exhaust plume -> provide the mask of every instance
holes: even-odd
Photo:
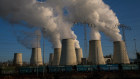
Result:
[[[17,41],[21,44],[27,48],[31,49],[32,48],[40,48],[40,44],[41,34],[40,30],[37,30],[33,32],[28,32],[22,31],[18,32],[18,30],[16,34],[17,38]]]
[[[6,20],[13,24],[22,24],[23,26],[23,22],[21,21],[25,21],[27,26],[27,27],[32,28],[36,27],[40,29],[43,34],[43,36],[47,39],[52,43],[54,48],[61,48],[61,42],[59,42],[63,39],[73,38],[75,41],[75,46],[76,48],[80,48],[79,42],[77,39],[77,37],[71,29],[73,27],[73,23],[85,23],[90,25],[91,29],[91,40],[99,40],[100,38],[100,31],[105,33],[108,36],[114,41],[118,41],[122,40],[122,38],[119,32],[121,31],[118,28],[119,23],[118,19],[115,14],[110,8],[110,7],[101,0],[47,0],[43,2],[40,2],[36,0],[0,0],[0,17],[1,17]]]
[[[79,41],[78,42],[77,37],[74,32],[73,30],[72,32],[73,38],[75,42],[75,48],[80,48]]]
[[[90,26],[92,28],[91,31],[91,35],[94,35],[92,36],[91,36],[91,40],[96,40],[97,38],[100,39],[100,35],[98,31],[104,32],[107,36],[108,36],[114,41],[118,41],[122,40],[122,38],[119,32],[121,31],[118,28],[119,23],[118,19],[115,14],[110,8],[110,7],[101,0],[66,0],[62,2],[66,4],[63,6],[67,8],[64,8],[68,11],[68,15],[66,16],[64,16],[67,21],[74,22],[86,23],[92,26]],[[96,28],[93,27],[97,26],[96,27]],[[95,25],[93,26],[91,25]]]

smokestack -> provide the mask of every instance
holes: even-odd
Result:
[[[54,48],[54,52],[53,63],[52,65],[59,65],[60,61],[61,52],[61,48]]]
[[[14,65],[22,66],[23,62],[22,64],[22,53],[15,53],[14,56],[14,60],[13,61]]]
[[[41,48],[32,48],[32,53],[30,61],[31,66],[32,65],[43,65],[42,61]]]
[[[77,63],[75,49],[74,40],[72,39],[63,39],[62,42],[62,48],[60,61],[60,65],[76,65]]]
[[[105,63],[104,59],[101,45],[101,41],[99,40],[90,40],[89,43],[89,54],[88,63],[91,64],[96,65],[101,64],[105,64]]]
[[[127,52],[126,48],[125,43],[124,41],[115,41],[114,44],[114,49],[113,62],[115,64],[130,64],[130,63]]]
[[[49,65],[52,65],[53,61],[54,55],[53,53],[50,53],[49,60]]]
[[[83,48],[76,48],[76,50],[75,48],[76,52],[77,64],[81,64],[81,59],[83,58],[82,49]]]

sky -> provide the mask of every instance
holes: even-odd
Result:
[[[139,52],[140,50],[140,35],[139,37],[140,31],[139,32],[140,28],[140,0],[104,0],[105,3],[109,5],[111,9],[115,12],[117,17],[118,17],[120,23],[123,24],[128,25],[133,30],[126,30],[126,42],[128,54],[129,58],[134,58],[136,57],[135,52],[134,43],[133,39],[136,39],[137,49]],[[2,61],[12,60],[14,56],[14,53],[23,53],[23,61],[29,62],[30,61],[31,53],[31,49],[28,49],[24,47],[24,46],[17,42],[16,35],[15,37],[14,30],[18,30],[23,29],[27,31],[31,31],[27,28],[23,26],[19,25],[12,25],[5,20],[0,17],[0,53],[0,61],[4,62]],[[104,57],[106,55],[113,54],[113,44],[111,40],[110,42],[110,39],[102,33],[101,34],[101,39],[102,43],[103,53]],[[84,52],[84,28],[79,26],[80,25],[74,25],[74,26],[72,29],[75,33],[76,34],[78,39],[80,43],[81,49],[82,47]],[[43,51],[43,40],[45,40],[45,62],[47,62],[49,57],[49,54],[54,52],[53,51],[52,45],[47,39],[43,39],[43,37],[42,36],[40,44]],[[87,34],[88,42],[90,39],[89,28],[87,27]],[[88,51],[86,54],[85,52],[83,53],[84,57],[87,57],[88,55]],[[32,28],[32,30],[33,32],[34,28]]]

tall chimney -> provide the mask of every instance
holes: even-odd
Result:
[[[72,39],[63,39],[62,42],[62,48],[60,61],[60,65],[77,65],[77,62],[75,50],[74,40]]]
[[[114,44],[114,49],[113,62],[115,64],[129,64],[130,63],[127,52],[126,48],[125,43],[124,41],[115,41]]]
[[[22,53],[14,53],[14,60],[13,61],[14,65],[18,66],[22,66],[23,62],[22,64]]]
[[[32,65],[43,65],[42,61],[41,48],[32,48],[32,53],[30,61],[31,66]]]
[[[49,60],[49,65],[52,65],[53,61],[54,55],[53,53],[50,53]]]
[[[75,48],[76,52],[77,64],[81,64],[81,60],[83,57],[82,48],[76,48],[76,50]]]
[[[101,41],[99,40],[90,40],[89,43],[89,54],[88,63],[93,65],[104,64],[105,64],[105,63],[102,50]]]
[[[53,63],[52,65],[59,65],[60,61],[61,52],[61,48],[54,48],[54,52]]]

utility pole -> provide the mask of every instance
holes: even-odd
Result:
[[[136,54],[137,52],[136,41],[136,39],[132,39],[134,40],[135,50]]]
[[[124,42],[126,42],[125,31],[126,30],[130,30],[132,29],[128,26],[123,24],[120,24],[120,28],[122,29],[122,33]]]
[[[45,65],[45,39],[43,39],[43,65]]]
[[[43,76],[44,78],[45,66],[44,68],[45,64],[45,39],[43,39]]]
[[[87,31],[86,22],[84,25],[84,51],[87,56]]]
[[[126,48],[127,49],[126,38],[125,34],[125,30],[130,30],[132,29],[128,26],[124,24],[121,24],[119,25],[122,30],[123,41],[125,42]],[[123,60],[123,62],[125,57],[124,56],[125,56],[123,52],[123,57],[124,57]],[[124,52],[128,51],[126,50],[124,50]]]
[[[75,24],[79,24],[77,25],[82,26],[83,24],[84,30],[83,28],[84,32],[84,53],[86,54],[85,57],[87,56],[87,24],[85,20],[84,22],[80,23],[80,24],[76,22],[73,23]]]

